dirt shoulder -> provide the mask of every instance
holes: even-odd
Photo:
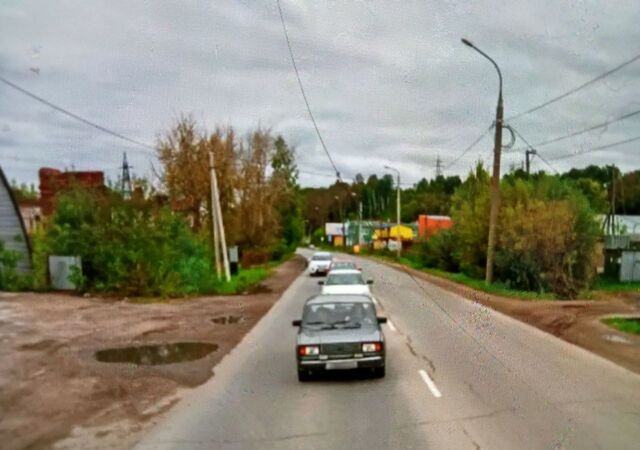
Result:
[[[571,301],[545,300],[528,301],[489,294],[446,279],[395,263],[377,259],[375,260],[416,276],[447,290],[500,312],[595,353],[635,372],[640,374],[640,336],[622,332],[601,323],[602,318],[612,315],[619,315],[640,317],[640,292],[615,295],[603,295],[601,299],[584,301],[580,300]]]
[[[0,294],[0,441],[3,449],[39,449],[43,448],[72,449],[128,448],[135,443],[144,429],[157,422],[159,416],[179,400],[182,390],[202,384],[214,374],[213,368],[244,336],[271,307],[305,267],[304,259],[297,256],[275,269],[252,295],[201,297],[164,303],[142,304],[56,294]],[[217,345],[217,350],[193,362],[161,365],[143,365],[98,362],[94,356],[97,350],[130,346],[174,343],[176,342],[203,342]]]

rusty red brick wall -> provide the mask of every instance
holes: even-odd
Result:
[[[51,215],[55,209],[55,197],[61,191],[75,183],[88,188],[99,188],[104,186],[104,173],[100,171],[85,171],[63,172],[56,169],[46,168],[39,169],[39,176],[40,184],[39,188],[40,192],[40,199],[43,215]]]

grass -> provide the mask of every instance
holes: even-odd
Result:
[[[632,334],[640,335],[640,318],[628,318],[614,317],[616,318],[603,319],[602,322],[620,331]]]
[[[194,294],[193,296],[214,295],[234,295],[241,294],[255,286],[268,277],[274,267],[282,263],[279,261],[273,261],[266,264],[245,269],[239,269],[238,275],[232,275],[230,282],[220,281],[215,284],[210,292]],[[134,297],[127,300],[131,303],[141,304],[166,303],[180,299],[181,298],[161,297]]]
[[[598,290],[610,292],[633,292],[635,291],[640,292],[640,282],[622,282],[608,278],[599,277],[595,282],[593,286],[593,290]]]
[[[550,292],[545,292],[523,291],[510,288],[503,283],[496,282],[489,285],[483,280],[470,277],[463,273],[452,273],[437,269],[421,267],[419,263],[402,256],[398,261],[394,256],[374,253],[366,253],[367,255],[387,261],[399,263],[417,270],[464,285],[473,289],[495,295],[526,300],[558,300],[557,296]]]
[[[261,282],[263,280],[269,275],[273,266],[270,262],[263,266],[257,266],[246,269],[240,269],[237,276],[232,276],[229,282],[224,281],[217,284],[213,293],[220,295],[227,295],[240,294]],[[279,262],[272,263],[276,266]]]

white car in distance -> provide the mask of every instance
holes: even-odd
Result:
[[[327,252],[316,252],[309,258],[308,263],[308,271],[311,276],[318,275],[325,275],[329,272],[331,265],[333,259],[331,253]]]
[[[348,270],[333,270],[329,272],[326,281],[319,281],[318,284],[322,285],[322,294],[358,294],[371,296],[371,293],[369,285],[373,284],[373,280],[365,280],[359,270],[352,269]]]

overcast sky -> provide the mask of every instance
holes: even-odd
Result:
[[[503,71],[506,117],[527,109],[570,89],[640,53],[640,1],[473,1],[467,0],[409,1],[338,1],[282,0],[282,7],[304,87],[326,144],[343,176],[350,179],[357,173],[384,173],[383,165],[397,166],[407,184],[434,175],[438,154],[445,167],[486,129],[494,119],[498,84],[495,69],[477,53],[459,42],[464,35],[496,60]],[[206,127],[231,124],[243,132],[257,125],[270,127],[296,147],[302,185],[331,184],[333,172],[309,120],[290,61],[275,0],[271,1],[45,1],[0,1],[0,75],[52,102],[129,137],[153,145],[159,133],[166,131],[181,113],[189,113]],[[36,181],[39,166],[101,170],[114,179],[125,150],[136,174],[149,175],[150,150],[134,146],[79,123],[0,83],[0,163],[10,179]],[[559,136],[640,109],[640,60],[609,77],[551,106],[509,122],[531,143]],[[547,159],[640,135],[640,115],[599,130],[538,149]],[[590,164],[615,163],[626,171],[640,167],[640,143],[636,142],[551,163],[560,171]],[[444,172],[463,175],[479,159],[489,160],[493,139],[488,133],[479,145]],[[524,154],[505,153],[502,170],[521,163]],[[538,160],[533,169],[547,167]]]

